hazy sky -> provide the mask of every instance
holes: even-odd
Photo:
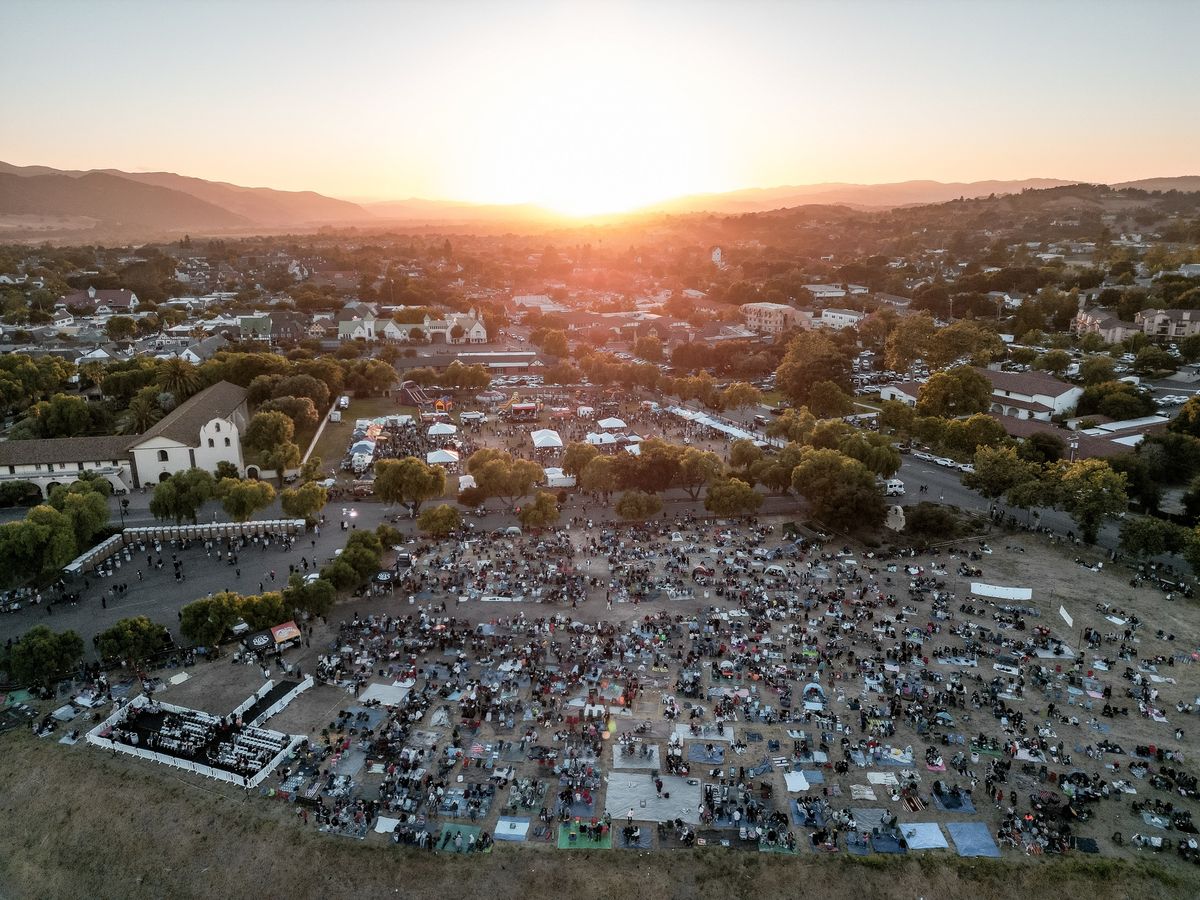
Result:
[[[14,163],[172,171],[249,185],[314,190],[349,198],[450,198],[492,202],[541,202],[570,212],[616,209],[684,193],[830,181],[879,182],[926,178],[946,181],[1038,177],[1115,181],[1160,175],[1200,174],[1200,1],[848,2],[549,2],[442,0],[436,2],[103,0],[0,0],[1,94],[0,159]]]

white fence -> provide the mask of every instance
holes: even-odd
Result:
[[[251,537],[272,534],[303,534],[307,528],[304,519],[285,519],[281,520],[260,520],[245,522],[218,522],[190,525],[163,525],[131,527],[91,548],[66,566],[63,571],[69,575],[79,575],[86,567],[96,565],[119,553],[125,546],[143,541],[168,541],[181,539],[196,540],[206,540],[233,537]]]
[[[246,724],[256,727],[271,718],[285,707],[297,696],[314,685],[314,677],[310,674],[294,688],[277,701],[269,708],[250,722]]]
[[[247,787],[256,787],[285,759],[292,754],[304,738],[299,735],[280,735],[290,739],[274,758],[248,779],[233,773],[202,764],[119,742],[100,736],[102,732],[115,726],[122,720],[131,705],[139,708],[149,703],[144,695],[139,695],[129,704],[117,710],[86,734],[86,741],[91,745],[148,760],[224,782]],[[160,702],[162,708],[172,712],[192,712],[183,708]],[[311,676],[307,681],[311,684]]]

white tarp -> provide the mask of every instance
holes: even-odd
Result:
[[[800,792],[807,791],[810,787],[807,780],[802,772],[786,772],[784,776],[786,787],[789,792]]]
[[[557,431],[550,429],[540,429],[532,432],[531,437],[534,447],[538,449],[561,449],[564,445],[561,437]]]
[[[976,596],[1013,601],[1032,600],[1032,588],[1009,587],[976,582],[971,582],[971,593]]]
[[[677,818],[692,825],[699,824],[699,809],[702,797],[702,789],[698,779],[687,779],[675,776],[663,776],[663,797],[657,796],[654,781],[643,772],[638,773],[615,771],[609,777],[606,791],[605,812],[615,820],[624,821],[632,808],[634,821],[649,822],[670,822]]]
[[[406,683],[395,682],[391,684],[375,683],[370,684],[357,698],[360,703],[368,701],[377,701],[386,706],[396,706],[403,702],[411,688],[412,682]]]

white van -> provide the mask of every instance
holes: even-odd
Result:
[[[902,480],[893,478],[886,481],[884,485],[884,490],[885,496],[892,497],[905,495],[905,486]]]

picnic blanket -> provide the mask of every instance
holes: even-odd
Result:
[[[934,804],[940,811],[959,813],[974,814],[976,810],[971,797],[965,792],[961,792],[957,799],[957,806],[954,799],[948,794],[940,794],[933,792],[932,799]]]
[[[900,829],[909,849],[916,850],[948,848],[948,844],[937,823],[906,823],[901,825]]]
[[[947,824],[947,828],[954,843],[959,856],[966,857],[985,857],[998,858],[1002,855],[997,845],[991,834],[987,824],[983,822],[953,822]]]

